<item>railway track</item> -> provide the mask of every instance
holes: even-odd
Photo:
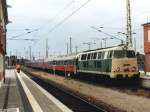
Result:
[[[72,112],[109,112],[95,105],[90,103],[79,97],[74,95],[59,88],[55,87],[52,85],[36,77],[33,77],[32,75],[31,79],[33,80],[41,86],[50,93],[58,99],[72,110],[74,111]]]
[[[97,86],[99,86],[112,89],[113,90],[118,91],[123,93],[127,93],[127,94],[140,96],[148,98],[150,98],[150,88],[146,87],[145,88],[142,84],[142,80],[141,79],[139,80],[133,80],[133,82],[128,80],[125,82],[126,81],[122,81],[112,80],[108,78],[109,79],[101,78],[103,79],[98,78],[101,80],[96,80],[92,78],[78,77],[76,77],[72,80],[75,80],[90,84]],[[35,70],[40,72],[42,71],[44,73],[48,73],[46,70],[46,72],[42,70],[37,70],[37,69]],[[98,79],[97,77],[96,79]]]
[[[140,96],[148,98],[150,98],[150,87],[146,87],[142,85],[142,81],[143,81],[142,79],[136,80],[121,80],[121,81],[110,79],[98,79],[100,80],[88,79],[90,78],[86,79],[81,77],[79,78],[80,77],[76,78],[75,79],[75,80],[86,83],[91,84],[97,86],[99,86],[112,89],[113,90],[118,91],[124,93],[126,93],[132,95]]]

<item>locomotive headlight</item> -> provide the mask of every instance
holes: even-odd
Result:
[[[118,67],[113,69],[115,70],[112,72],[120,72],[120,67]]]
[[[117,67],[116,71],[119,72],[120,72],[120,67]]]
[[[134,65],[131,69],[132,72],[136,72],[136,70],[137,70],[135,66]]]

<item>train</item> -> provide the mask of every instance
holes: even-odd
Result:
[[[75,55],[60,57],[43,60],[39,61],[39,60],[26,63],[27,66],[30,67],[39,69],[48,70],[52,72],[53,73],[64,73],[65,75],[74,76],[82,74],[94,75],[101,76],[106,76],[112,78],[139,78],[140,74],[138,67],[137,60],[134,49],[132,48],[130,48],[125,45],[119,45],[117,46],[109,47],[105,48],[101,48],[97,49],[84,51],[76,54]]]

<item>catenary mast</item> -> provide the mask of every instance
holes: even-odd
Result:
[[[126,0],[127,14],[127,26],[126,39],[126,43],[128,47],[133,47],[132,42],[132,30],[131,17],[131,13],[130,4],[130,0]]]

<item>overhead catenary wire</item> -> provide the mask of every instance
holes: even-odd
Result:
[[[10,38],[7,39],[15,39],[19,37],[23,37],[24,36],[32,33],[39,30],[40,29],[34,29],[34,30],[26,32],[26,33],[19,34],[15,36],[13,36]]]
[[[88,4],[91,0],[88,0],[78,8],[75,10],[61,21],[48,31],[48,33],[52,32],[54,30],[59,26],[61,25],[71,17],[82,8]]]
[[[49,20],[44,24],[40,27],[39,28],[38,27],[39,31],[43,29],[48,23],[51,23],[60,15],[70,6],[74,3],[74,0],[73,0],[66,5],[56,14]]]
[[[62,9],[52,18],[46,23],[42,26],[32,31],[29,31],[25,33],[19,34],[15,36],[13,36],[10,38],[7,39],[12,39],[24,36],[32,33],[36,31],[38,31],[44,28],[45,24],[50,23],[48,22],[52,22],[61,14],[72,4],[74,3],[74,0],[73,0],[70,2],[66,5],[64,5],[66,6],[62,8],[64,9]]]
[[[66,5],[55,15],[49,20],[47,21],[49,22],[45,22],[47,23],[40,27],[41,30],[45,25],[46,25],[51,22],[52,22],[61,14],[70,6],[74,3],[74,0],[73,0]]]
[[[51,33],[52,32],[61,25],[65,22],[76,13],[82,8],[88,4],[91,0],[87,0],[87,1],[80,6],[80,7],[75,10],[70,14],[67,16],[53,27],[47,32],[43,35],[41,36],[44,37],[38,40],[40,40],[45,38],[47,34]]]
[[[20,39],[19,38],[15,39],[9,39],[7,40],[12,40],[17,41],[15,40],[25,41],[23,40],[28,41],[36,41],[38,39],[32,39],[24,38]]]

